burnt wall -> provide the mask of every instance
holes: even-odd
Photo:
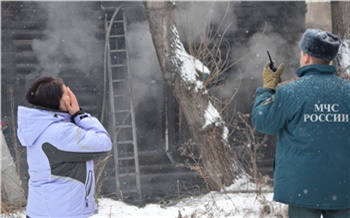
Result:
[[[1,41],[2,45],[1,88],[1,118],[7,125],[4,134],[14,157],[20,158],[23,171],[21,175],[25,185],[28,176],[26,172],[25,151],[19,145],[16,135],[16,109],[18,105],[25,105],[25,91],[33,80],[42,75],[53,75],[61,77],[65,82],[77,95],[80,105],[94,116],[101,119],[102,105],[106,104],[103,98],[106,84],[104,78],[104,16],[103,7],[124,5],[128,26],[129,57],[134,91],[134,98],[140,155],[141,184],[144,202],[148,202],[188,195],[206,190],[203,186],[203,181],[195,172],[189,171],[183,164],[186,158],[179,156],[178,147],[191,137],[182,114],[170,90],[164,83],[150,35],[142,2],[26,2],[14,2],[6,1],[1,3]],[[283,62],[287,65],[284,79],[292,77],[297,64],[295,45],[304,28],[306,6],[304,2],[241,2],[217,2],[177,2],[177,14],[184,18],[182,12],[188,12],[188,22],[178,22],[178,27],[183,41],[186,46],[197,43],[205,22],[204,15],[210,14],[212,31],[222,28],[223,40],[231,46],[221,46],[222,54],[229,54],[229,63],[234,65],[222,76],[226,80],[215,94],[217,98],[224,100],[237,93],[229,109],[250,113],[254,98],[255,88],[262,84],[261,69],[267,60],[266,50],[268,49],[278,64]],[[103,173],[101,194],[112,197],[115,193],[114,163],[112,157]],[[272,138],[268,147],[262,148],[262,155],[261,172],[272,176],[272,164],[274,143]],[[166,119],[168,119],[169,140],[168,155],[165,139]],[[193,36],[189,39],[185,32],[187,27]],[[19,146],[20,154],[16,154],[14,146]],[[169,153],[178,165],[172,163]],[[226,20],[221,23],[226,12]],[[136,199],[129,198],[124,200],[132,201]],[[108,111],[104,119],[108,119]],[[235,140],[231,142],[235,147]]]
[[[1,1],[1,8],[1,115],[1,120],[6,124],[7,128],[3,130],[4,135],[13,157],[20,165],[22,183],[25,189],[28,178],[25,149],[20,144],[16,136],[17,124],[17,106],[22,105],[30,106],[25,101],[26,91],[31,83],[41,76],[47,75],[61,77],[76,95],[80,105],[86,111],[99,118],[101,114],[103,82],[103,54],[97,50],[103,51],[104,37],[103,13],[100,9],[99,2],[70,3],[64,2],[41,2]],[[84,18],[93,16],[93,21],[91,30],[84,29]],[[92,42],[96,47],[88,46]],[[92,56],[93,60],[88,58]]]
[[[232,103],[232,108],[243,113],[250,114],[254,101],[256,88],[262,85],[262,80],[261,76],[263,67],[268,60],[267,49],[277,65],[284,63],[285,67],[284,73],[281,77],[282,81],[287,80],[296,76],[295,72],[299,65],[299,57],[298,42],[305,29],[305,15],[307,11],[306,3],[301,1],[242,1],[233,9],[236,16],[236,23],[237,27],[230,39],[232,44],[231,57],[233,61],[239,60],[228,74],[228,85],[232,90],[237,91],[236,96]],[[273,169],[273,163],[276,141],[275,136],[267,136],[267,140],[258,150],[258,164],[262,174],[269,175],[272,179]],[[236,144],[235,141],[238,137],[233,136],[231,139],[231,144]],[[258,133],[256,137],[262,138],[266,136]],[[245,144],[237,146],[247,146]]]
[[[124,6],[128,24],[131,25],[144,20],[142,3],[122,2],[27,2],[1,2],[2,54],[1,88],[2,100],[2,119],[7,125],[4,134],[14,159],[21,165],[21,177],[25,190],[28,178],[25,149],[21,147],[16,135],[17,109],[18,105],[28,105],[25,101],[25,93],[31,83],[40,76],[48,75],[61,77],[77,96],[80,106],[85,110],[101,120],[103,104],[106,109],[108,103],[103,99],[106,84],[104,72],[104,8]],[[163,91],[155,90],[157,86],[153,86],[153,91],[158,93],[157,97],[143,98],[135,104],[138,133],[142,193],[144,201],[157,201],[161,199],[178,196],[177,185],[181,186],[186,194],[193,184],[201,184],[202,180],[196,174],[185,167],[176,167],[169,159],[165,151],[164,138],[164,112]],[[108,161],[99,181],[101,185],[98,191],[101,195],[115,197],[116,190],[115,183],[115,166],[113,156]],[[125,194],[123,200],[130,202],[139,200]],[[108,122],[110,111],[106,111],[104,115],[104,121]],[[134,54],[138,54],[139,48],[131,48]],[[158,70],[158,77],[162,75]],[[155,117],[154,112],[158,113]]]

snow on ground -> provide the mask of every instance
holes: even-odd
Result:
[[[102,198],[98,199],[99,209],[99,213],[90,218],[129,218],[133,217],[138,218],[150,217],[155,218],[177,218],[182,217],[195,218],[199,217],[203,218],[207,218],[211,217],[216,218],[226,217],[235,218],[251,218],[286,217],[281,214],[285,213],[286,206],[272,200],[273,194],[269,187],[261,188],[262,192],[254,192],[258,187],[253,183],[247,182],[247,178],[239,178],[234,184],[229,187],[225,187],[226,191],[217,192],[213,192],[200,196],[195,196],[181,199],[177,199],[167,202],[167,205],[161,204],[148,204],[143,207],[138,207],[133,205],[129,205],[123,202],[114,200],[107,198]],[[25,218],[25,212],[18,212],[20,213],[9,216],[0,216],[2,218]]]
[[[252,191],[260,188],[253,183],[249,182],[248,177],[242,177],[237,179],[233,185],[225,188],[225,191],[217,192],[211,192],[205,195],[173,200],[166,205],[156,204],[148,204],[144,207],[139,208],[135,206],[129,205],[122,202],[104,198],[99,199],[100,210],[99,214],[91,217],[92,218],[121,217],[119,218],[141,217],[139,218],[148,217],[157,218],[163,217],[168,218],[189,217],[193,218],[198,217],[207,218],[211,217],[218,218],[224,217],[237,218],[254,218],[281,217],[285,210],[286,206],[282,204],[272,201],[273,195],[271,187],[262,187],[260,192]],[[270,211],[269,214],[261,215],[265,211]]]
[[[96,218],[119,217],[123,218],[136,217],[150,217],[154,218],[161,217],[171,218],[184,217],[213,217],[218,218],[222,217],[241,218],[275,217],[282,217],[282,215],[276,216],[283,213],[285,206],[272,201],[273,193],[266,193],[259,197],[254,193],[227,193],[227,194],[215,192],[210,193],[199,197],[194,197],[183,199],[171,206],[164,206],[157,204],[149,204],[144,207],[140,208],[126,204],[122,202],[116,201],[109,199],[99,199],[100,209],[99,214],[91,217],[92,218]],[[266,211],[266,207],[271,212],[270,214],[261,216],[262,211]]]
[[[127,204],[123,202],[105,198],[98,199],[99,209],[99,213],[90,218],[143,218],[147,217],[158,218],[174,218],[183,217],[193,218],[197,217],[206,218],[212,217],[217,218],[225,217],[236,218],[254,218],[283,217],[282,214],[285,208],[284,205],[272,201],[273,193],[264,193],[259,197],[254,193],[223,193],[213,192],[202,196],[186,198],[174,203],[172,206],[168,206],[157,204],[148,204],[143,207],[139,207]],[[25,213],[23,212],[18,214],[7,216],[0,216],[2,218],[25,218]],[[264,206],[272,213],[261,216]]]

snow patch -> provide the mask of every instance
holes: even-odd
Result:
[[[209,192],[211,193],[201,196],[188,198],[174,201],[169,205],[149,204],[144,207],[137,207],[120,202],[105,198],[99,199],[99,214],[93,216],[90,218],[98,218],[117,217],[130,218],[134,217],[141,218],[146,218],[150,217],[155,218],[170,218],[179,217],[179,213],[183,217],[201,217],[205,218],[214,217],[220,217],[243,218],[241,217],[253,218],[260,217],[261,213],[261,208],[268,203],[274,210],[274,214],[281,214],[285,205],[272,201],[273,195],[271,192],[264,195],[265,201],[263,202],[258,200],[258,196],[254,193],[229,193],[225,194],[220,192]]]
[[[193,63],[194,62],[195,69],[199,71],[200,72],[202,72],[207,78],[210,74],[210,71],[202,62],[197,59],[196,60],[193,56],[192,58],[194,59]]]
[[[216,109],[211,103],[210,100],[208,106],[208,107],[205,112],[205,125],[204,123],[203,129],[207,127],[208,125],[215,124],[213,125],[217,126],[221,125],[222,121],[221,122],[221,117],[219,113]]]
[[[256,183],[251,182],[251,177],[250,177],[247,175],[242,175],[232,182],[234,183],[228,187],[225,187],[225,190],[228,191],[234,192],[238,192],[243,191],[241,192],[248,191],[255,191],[261,188],[261,190],[271,191],[272,192],[271,188],[267,186],[259,187],[255,184]]]
[[[150,217],[155,218],[172,218],[179,217],[179,213],[183,217],[201,217],[205,218],[214,217],[221,217],[240,218],[244,217],[251,218],[261,217],[261,211],[264,206],[270,205],[273,213],[265,217],[277,217],[276,214],[282,214],[286,208],[286,206],[280,203],[273,201],[273,192],[263,194],[251,193],[241,193],[219,192],[213,191],[207,194],[199,196],[194,196],[186,198],[170,200],[165,204],[148,204],[143,207],[139,207],[127,204],[123,202],[106,198],[98,198],[99,213],[90,217],[93,218],[101,218],[116,217],[131,218],[135,217],[140,218],[146,218]],[[236,180],[235,184],[231,186],[233,190],[237,190],[237,188],[254,187],[250,182],[248,177],[241,177]],[[25,218],[25,211],[18,211],[14,217]],[[0,215],[1,218],[8,217]],[[336,195],[332,197],[336,200]]]
[[[179,35],[177,30],[175,26],[172,27],[172,32],[174,33],[176,37],[175,46],[176,46],[175,50],[175,54],[178,60],[180,60],[181,64],[181,76],[184,81],[191,84],[195,85],[195,89],[196,91],[200,90],[204,88],[203,83],[202,81],[198,80],[199,76],[197,72],[198,71],[202,73],[207,77],[210,73],[209,69],[200,61],[194,57],[187,53],[182,43],[181,43]]]
[[[222,140],[225,143],[229,142],[228,141],[229,131],[222,120],[222,119],[219,113],[216,108],[212,105],[210,101],[209,102],[208,107],[205,111],[204,118],[205,116],[205,123],[203,127],[204,130],[208,125],[214,125],[218,127],[223,125]]]
[[[345,70],[344,74],[349,75],[350,75],[350,48],[349,44],[350,37],[344,37],[344,40],[343,38],[340,50],[340,64],[341,68]]]
[[[222,139],[226,142],[228,142],[229,131],[227,127],[225,125],[222,135]]]

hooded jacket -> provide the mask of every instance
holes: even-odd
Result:
[[[50,217],[61,218],[85,218],[97,213],[98,209],[94,199],[94,186],[95,184],[93,159],[107,153],[113,147],[108,133],[99,121],[88,113],[84,113],[77,116],[72,120],[71,114],[64,112],[38,108],[31,108],[20,106],[18,108],[18,128],[17,133],[21,144],[27,148],[27,159],[29,170],[29,189],[26,213],[32,218]]]
[[[296,73],[300,78],[276,88],[276,92],[259,87],[256,92],[256,97],[253,109],[252,120],[255,127],[258,131],[268,134],[277,134],[277,144],[275,158],[274,183],[274,200],[299,207],[327,210],[350,209],[350,125],[349,121],[350,105],[350,82],[335,75],[336,67],[327,65],[310,65],[298,69]]]

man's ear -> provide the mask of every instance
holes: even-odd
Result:
[[[306,54],[305,57],[306,64],[307,62],[308,64],[311,63],[312,60],[310,55]]]
[[[310,64],[311,62],[311,56],[304,52],[303,53],[302,58],[302,62],[305,64]]]

